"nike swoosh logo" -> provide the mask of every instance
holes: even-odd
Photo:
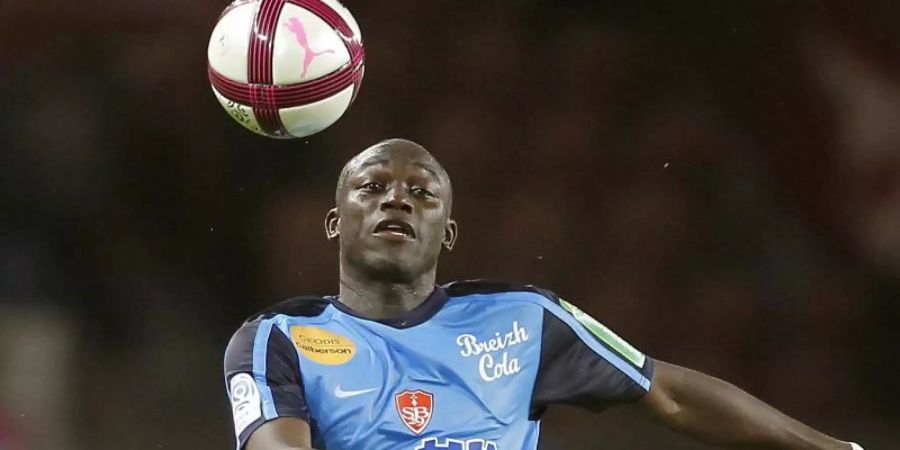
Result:
[[[339,398],[347,398],[356,396],[372,392],[377,390],[377,388],[372,388],[357,390],[347,390],[349,391],[342,390],[340,385],[336,386],[334,391],[334,395]]]

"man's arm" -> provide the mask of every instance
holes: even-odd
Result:
[[[229,399],[231,403],[238,450],[311,450],[311,433],[307,420],[309,413],[304,397],[297,353],[285,333],[275,326],[274,321],[262,318],[245,323],[233,336],[225,353],[224,372]]]
[[[306,421],[299,418],[291,417],[284,417],[266,423],[261,426],[252,434],[247,443],[246,450],[313,450],[311,442],[311,435],[309,426]]]
[[[640,402],[641,406],[672,429],[709,444],[749,448],[795,450],[851,450],[851,444],[830,437],[784,414],[731,384],[701,373],[657,360],[655,364],[655,373],[650,391]]]

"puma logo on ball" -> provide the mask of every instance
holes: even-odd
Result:
[[[302,22],[296,17],[288,18],[288,23],[284,24],[295,36],[297,42],[304,50],[303,69],[301,74],[301,78],[305,78],[309,67],[313,60],[317,57],[324,54],[333,54],[334,50],[330,49],[317,52],[310,47],[306,30]]]

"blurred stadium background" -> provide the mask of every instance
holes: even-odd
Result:
[[[699,369],[733,382],[804,421],[875,449],[900,449],[900,326],[900,4],[892,0],[838,1],[681,2],[346,0],[362,27],[368,55],[366,78],[357,102],[337,125],[307,140],[280,142],[257,137],[235,125],[213,98],[206,79],[206,45],[222,1],[5,1],[0,2],[0,212],[0,450],[227,449],[234,443],[221,373],[221,356],[231,332],[253,311],[291,295],[336,291],[336,249],[323,239],[322,223],[341,164],[354,153],[383,138],[399,136],[418,140],[435,153],[453,177],[462,232],[458,248],[443,259],[440,280],[486,277],[541,284],[579,304],[653,356]],[[699,449],[703,447],[634,417],[627,408],[595,416],[562,407],[549,413],[543,431],[545,449]]]

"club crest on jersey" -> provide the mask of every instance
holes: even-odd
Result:
[[[434,396],[430,393],[420,390],[411,391],[405,390],[395,396],[395,403],[401,420],[408,429],[417,435],[422,433],[429,423],[432,416],[434,401]]]

